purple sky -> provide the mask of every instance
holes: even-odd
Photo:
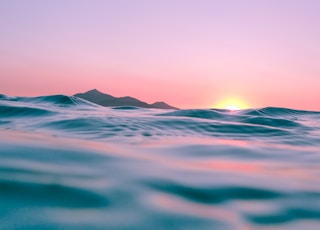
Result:
[[[161,100],[182,108],[201,107],[213,107],[228,98],[233,97],[243,101],[251,107],[276,106],[315,110],[320,110],[320,1],[316,0],[165,0],[158,1],[144,0],[86,0],[0,0],[0,93],[12,95],[25,95],[72,94],[95,88],[116,96],[130,95],[149,102]]]

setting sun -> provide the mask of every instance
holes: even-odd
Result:
[[[236,110],[244,109],[249,108],[249,105],[245,102],[242,100],[238,98],[226,98],[228,99],[224,99],[217,103],[214,107],[220,109],[225,109],[233,111]]]

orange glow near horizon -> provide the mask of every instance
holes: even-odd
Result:
[[[215,105],[214,104],[214,108],[223,109],[227,109],[233,111],[237,110],[246,109],[250,107],[248,103],[247,103],[243,100],[239,98],[234,97],[230,97],[225,99],[224,99],[220,101]]]
[[[117,97],[129,96],[151,104],[160,100],[179,109],[222,108],[231,111],[239,109],[274,107],[288,108],[300,110],[320,111],[320,65],[320,28],[320,1],[315,0],[303,1],[278,0],[262,1],[241,1],[237,0],[221,1],[150,1],[146,0],[134,1],[126,1],[126,7],[122,1],[21,1],[0,1],[0,26],[1,30],[0,43],[0,94],[12,96],[39,96],[60,94],[71,95],[88,91],[95,88],[104,93]]]

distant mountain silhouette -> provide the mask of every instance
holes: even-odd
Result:
[[[146,108],[170,109],[179,109],[177,108],[169,105],[164,102],[156,102],[152,104],[149,104],[132,97],[127,96],[123,97],[115,97],[101,92],[95,89],[83,93],[79,93],[74,95],[75,96],[89,101],[103,106],[132,106]]]

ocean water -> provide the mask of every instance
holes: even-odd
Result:
[[[129,107],[104,108],[78,98],[59,95],[29,98],[0,95],[0,229],[244,229],[320,229],[320,112],[301,111],[282,108],[268,108],[233,111],[210,109],[179,110],[175,111]]]

